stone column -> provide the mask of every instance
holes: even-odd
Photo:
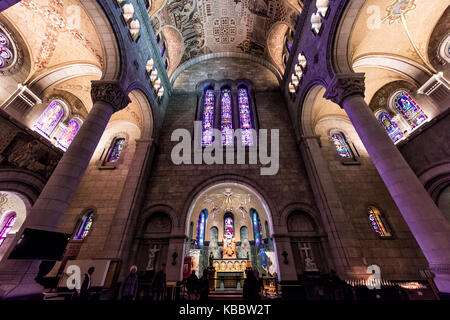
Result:
[[[92,81],[91,96],[94,104],[82,126],[42,191],[38,199],[34,205],[24,225],[28,227],[48,230],[52,231],[56,230],[78,186],[96,148],[101,137],[113,113],[126,107],[130,102],[127,95],[117,82],[103,81]]]
[[[24,223],[15,238],[13,244],[17,241],[25,228],[30,228],[51,231],[56,231],[87,167],[101,137],[113,113],[126,107],[131,101],[117,81],[93,81],[91,92],[92,99],[94,104],[86,120],[64,155],[33,206]],[[38,293],[39,287],[33,280],[38,271],[40,261],[34,260],[10,260],[4,259],[0,265],[0,298],[6,296],[11,297]],[[14,246],[10,245],[6,257],[11,252]]]
[[[420,181],[409,166],[386,132],[376,119],[364,99],[364,73],[357,74],[337,74],[330,83],[324,97],[340,105],[346,112],[357,132],[391,195],[427,259],[431,270],[435,275],[435,283],[441,292],[450,293],[450,225],[424,188]]]

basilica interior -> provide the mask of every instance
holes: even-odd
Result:
[[[62,299],[70,297],[71,266],[79,267],[82,273],[95,266],[90,282],[92,298],[114,301],[132,265],[137,267],[139,279],[138,299],[149,299],[153,277],[164,265],[167,281],[166,300],[181,299],[185,293],[185,280],[195,271],[198,277],[208,273],[211,299],[240,299],[248,269],[262,280],[263,299],[308,300],[356,300],[365,299],[436,300],[450,297],[450,0],[9,0],[0,3],[0,299]]]

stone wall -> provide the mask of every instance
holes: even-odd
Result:
[[[356,132],[348,119],[343,117],[329,117],[320,120],[316,126],[315,130],[321,137],[321,148],[323,156],[327,162],[338,194],[347,216],[348,222],[352,224],[355,231],[355,238],[359,239],[363,261],[367,266],[374,264],[380,265],[382,278],[394,280],[420,279],[418,271],[427,267],[427,263],[422,252],[379,175]],[[358,161],[350,165],[338,157],[335,146],[329,137],[331,129],[343,132]],[[370,223],[368,209],[369,205],[376,206],[381,212],[393,235],[391,238],[381,238],[373,229]]]

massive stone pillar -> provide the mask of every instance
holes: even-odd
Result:
[[[337,74],[329,85],[325,94],[326,98],[340,105],[346,112],[363,143],[386,186],[417,241],[429,263],[431,271],[435,273],[435,282],[441,292],[450,293],[450,225],[424,188],[419,179],[414,173],[388,135],[376,119],[364,99],[364,74]]]
[[[93,106],[87,118],[51,176],[31,210],[14,240],[15,244],[25,228],[30,228],[51,231],[56,231],[87,167],[101,137],[113,113],[124,108],[130,103],[130,99],[117,81],[93,81],[91,92]],[[11,297],[35,293],[39,290],[32,278],[36,275],[40,261],[22,260],[8,260],[4,258],[0,265],[0,297],[5,296]],[[13,250],[12,244],[5,257]]]

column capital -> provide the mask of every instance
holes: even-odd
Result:
[[[325,98],[341,106],[344,100],[348,97],[354,95],[362,95],[364,98],[365,86],[365,78],[364,73],[354,73],[350,74],[336,74],[332,80],[329,84],[326,91],[324,95]]]
[[[91,81],[91,96],[93,103],[100,101],[106,102],[112,106],[115,112],[119,111],[125,108],[131,101],[119,82],[120,81],[108,81],[101,80],[97,81]]]

